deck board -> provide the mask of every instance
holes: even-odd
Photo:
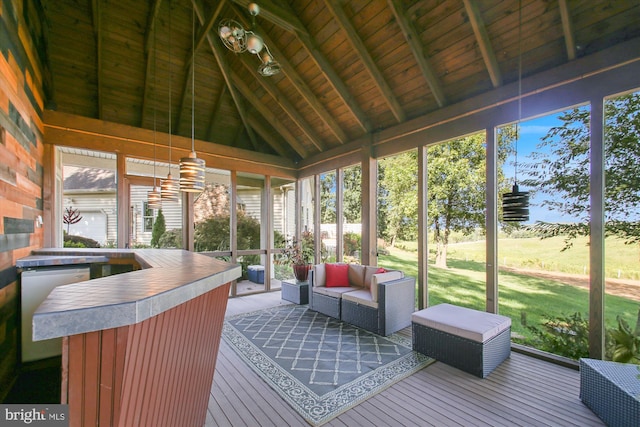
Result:
[[[600,426],[604,425],[579,399],[580,372],[518,353],[512,352],[511,357],[502,364],[486,379],[480,379],[438,361],[352,408],[325,424],[329,427],[414,426],[541,426],[545,425],[582,426]],[[308,424],[237,356],[233,350],[223,341],[220,348],[205,426],[303,426]],[[227,309],[228,316],[289,303],[280,299],[280,292],[230,298]],[[406,336],[412,336],[408,328],[400,332]]]

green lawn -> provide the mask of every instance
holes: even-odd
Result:
[[[585,236],[575,239],[572,247],[564,251],[564,237],[560,236],[542,240],[538,238],[514,239],[498,239],[498,260],[500,266],[523,267],[550,271],[580,274],[589,274],[589,251],[588,240]],[[618,278],[640,280],[640,266],[639,259],[640,253],[638,245],[627,245],[622,240],[615,238],[607,238],[605,245],[605,277],[610,278]],[[486,250],[484,241],[451,244],[449,253],[452,258],[463,259],[484,262]]]
[[[512,273],[502,272],[499,275],[499,313],[512,318],[512,331],[525,337],[530,337],[530,333],[521,323],[520,318],[525,312],[528,325],[540,325],[546,317],[568,316],[579,311],[586,319],[588,311],[588,290],[549,280]],[[484,262],[454,258],[452,253],[448,264],[450,268],[442,269],[430,266],[429,271],[428,289],[430,305],[446,302],[481,310],[485,310],[485,271]],[[631,325],[635,323],[640,303],[621,297],[607,296],[605,317],[607,328],[616,327],[616,315],[621,314]],[[380,256],[379,264],[384,267],[402,270],[407,275],[417,277],[417,253],[391,248],[389,255]]]

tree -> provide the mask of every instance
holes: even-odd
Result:
[[[321,223],[326,224],[336,224],[336,176],[335,172],[321,174],[321,190],[320,195]]]
[[[572,238],[581,235],[589,235],[589,214],[590,210],[589,189],[590,165],[590,112],[588,108],[580,107],[565,112],[558,117],[562,121],[562,125],[551,128],[538,145],[538,150],[531,157],[532,161],[523,166],[529,176],[523,183],[548,196],[541,204],[552,210],[577,218],[575,223],[557,223],[537,222],[533,228],[544,238],[559,235],[567,236],[566,247],[570,247]],[[605,235],[622,237],[628,243],[640,243],[640,225],[638,218],[640,203],[640,145],[638,139],[640,128],[640,92],[605,101],[604,137],[605,153],[605,198],[606,214]]]
[[[68,225],[67,226],[67,234],[69,234],[70,226],[71,224],[75,224],[82,220],[82,216],[79,212],[78,209],[73,209],[71,205],[65,209],[65,211],[63,215],[63,222]]]
[[[386,213],[384,216],[386,221],[385,230],[392,247],[395,243],[396,239],[409,240],[415,239],[417,235],[417,152],[413,150],[398,155],[386,158],[380,161],[380,165],[384,172],[380,178],[380,187],[384,188],[384,193],[380,195],[382,198],[379,209],[384,209]]]
[[[166,225],[164,216],[160,208],[157,215],[153,225],[151,242],[150,243],[152,247],[159,247],[160,239],[166,230]]]
[[[461,232],[467,235],[479,228],[485,229],[486,153],[484,134],[476,134],[470,136],[434,145],[427,149],[428,222],[427,227],[433,234],[436,247],[436,266],[446,267],[449,239],[452,232]],[[382,199],[380,208],[385,210],[387,234],[393,243],[396,238],[411,240],[417,238],[417,175],[417,151],[414,150],[381,160],[380,185],[385,191],[379,194]],[[498,177],[499,193],[507,187],[502,168],[509,152],[513,150],[515,129],[512,125],[498,129]]]
[[[361,185],[362,169],[360,164],[344,169],[343,182],[343,210],[344,220],[348,223],[356,224],[361,222]]]

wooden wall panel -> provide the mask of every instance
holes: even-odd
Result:
[[[102,425],[127,426],[200,426],[204,424],[220,341],[230,284],[226,284],[201,296],[152,318],[130,326],[72,336],[63,341],[63,403],[69,403],[70,426]]]
[[[42,73],[40,51],[37,45],[42,35],[42,28],[36,25],[28,26],[27,22],[36,23],[42,21],[40,1],[3,0],[0,15],[0,255],[0,338],[0,402],[4,399],[16,377],[19,364],[19,341],[17,332],[20,320],[19,301],[20,284],[15,261],[41,246],[43,229],[34,227],[34,219],[42,213],[42,116],[43,95],[41,80]]]

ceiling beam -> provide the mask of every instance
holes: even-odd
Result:
[[[298,110],[286,97],[271,80],[260,75],[256,69],[255,64],[251,63],[247,55],[241,55],[239,58],[243,64],[252,74],[258,83],[265,89],[284,111],[296,124],[316,148],[320,151],[324,151],[327,147],[321,139]]]
[[[155,70],[156,46],[155,36],[156,34],[156,20],[159,13],[162,0],[155,0],[151,10],[147,24],[147,29],[145,33],[145,42],[144,49],[146,62],[143,86],[143,95],[141,113],[139,126],[143,127],[145,117],[149,102],[149,83],[150,77],[153,71],[155,78],[156,68]],[[155,89],[155,81],[154,83],[154,91]]]
[[[256,29],[263,38],[264,41],[268,46],[275,59],[281,66],[282,72],[287,76],[291,83],[306,102],[315,112],[335,137],[339,143],[343,144],[347,142],[349,138],[325,107],[319,101],[314,93],[293,67],[284,54],[260,26],[257,26]]]
[[[260,0],[258,3],[260,7],[260,11],[259,16],[292,33],[302,33],[308,35],[308,31],[296,15],[289,10],[281,7],[277,5],[270,0]],[[231,0],[235,3],[243,7],[245,11],[248,9],[248,5],[255,1],[249,0]]]
[[[432,69],[426,57],[421,44],[419,35],[416,31],[405,11],[402,0],[388,0],[389,7],[393,12],[397,22],[409,46],[434,97],[439,107],[443,107],[447,102],[439,81],[435,73]]]
[[[101,23],[102,19],[101,0],[92,0],[92,11],[94,35],[96,43],[96,74],[97,96],[96,103],[97,101],[97,116],[100,120],[103,116],[102,111],[102,46],[102,32]]]
[[[382,94],[387,104],[398,122],[405,122],[406,116],[401,106],[377,65],[360,37],[341,6],[333,0],[324,0],[325,4],[347,36],[348,39],[358,54],[365,67],[373,78],[377,87]]]
[[[576,59],[576,48],[573,27],[571,16],[567,0],[559,0],[559,6],[561,17],[564,38],[567,52],[567,56],[570,61]]]
[[[473,29],[478,46],[480,50],[494,88],[502,86],[503,81],[497,60],[488,35],[486,29],[485,25],[478,7],[476,0],[463,0],[465,9],[469,18],[470,23]]]
[[[209,126],[208,131],[206,135],[206,140],[213,141],[213,139],[215,128],[216,119],[219,114],[220,109],[222,105],[222,101],[227,89],[226,85],[223,85],[219,93],[217,98],[213,104],[214,106],[212,110],[211,118],[209,122]]]
[[[249,118],[249,123],[253,128],[267,143],[271,147],[281,156],[285,158],[290,158],[291,154],[287,148],[282,142],[282,140],[274,136],[272,131],[254,115],[250,113]]]
[[[306,158],[308,154],[307,150],[300,143],[280,121],[272,111],[265,105],[261,101],[249,87],[237,74],[232,72],[231,75],[234,86],[241,92],[245,99],[247,99],[254,109],[260,113],[264,118],[283,138],[302,158]],[[282,155],[286,155],[289,153],[281,154]],[[277,149],[277,147],[272,148]]]
[[[213,41],[209,31],[207,34],[207,40],[215,58],[219,66],[227,87],[233,100],[254,148],[258,148],[256,137],[251,127],[248,122],[242,101],[234,88],[232,83],[228,64],[218,43]],[[199,0],[192,0],[192,3],[195,9],[196,15],[201,25],[205,22],[203,8]],[[219,2],[214,14],[219,15],[220,12],[224,3],[224,0]]]
[[[206,39],[213,24],[218,17],[220,12],[220,7],[213,11],[210,17],[200,30],[202,32],[196,37],[195,36],[189,38],[190,40],[194,39],[192,48],[187,56],[184,69],[186,78],[185,77],[182,93],[182,97],[179,110],[178,109],[177,134],[181,133],[182,116],[188,101],[193,95],[191,88],[193,78],[195,57],[199,48]]]
[[[330,84],[334,89],[339,97],[350,111],[363,132],[367,133],[372,130],[371,124],[364,112],[357,103],[355,99],[350,93],[347,87],[336,72],[331,63],[320,50],[315,40],[310,35],[303,33],[296,33],[299,39],[322,73]]]

